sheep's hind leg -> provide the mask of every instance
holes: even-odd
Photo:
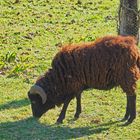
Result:
[[[127,96],[127,103],[126,108],[126,112],[124,118],[120,121],[126,121],[129,117],[130,113],[129,100],[129,96]]]
[[[127,96],[127,102],[126,113],[124,117],[125,121],[126,120],[128,121],[124,124],[127,125],[133,122],[133,121],[136,117],[136,94],[135,92],[136,88],[136,84],[137,78],[134,73],[133,71],[127,70],[125,72],[125,76],[123,80],[122,79],[120,86],[121,84],[121,87],[126,94]]]
[[[133,121],[136,117],[136,95],[133,95],[129,96],[128,94],[127,98],[127,102],[126,113],[122,121],[123,121],[127,120],[128,121],[124,124],[127,125],[133,122]]]
[[[69,98],[65,100],[63,107],[58,119],[57,118],[57,123],[62,123],[65,117],[66,111],[69,104],[71,100],[71,98]]]
[[[133,121],[136,117],[136,95],[132,95],[134,96],[128,96],[129,104],[129,110],[130,116],[128,120],[128,123],[132,123]]]
[[[75,119],[78,119],[81,112],[81,93],[77,95],[76,98],[77,101],[76,112],[74,116]]]

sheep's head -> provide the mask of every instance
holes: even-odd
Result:
[[[39,118],[48,110],[56,106],[54,104],[51,100],[48,99],[50,98],[47,98],[47,95],[43,89],[44,88],[39,87],[41,86],[34,85],[34,87],[33,85],[28,93],[28,96],[31,102],[31,106],[33,115],[34,117]]]

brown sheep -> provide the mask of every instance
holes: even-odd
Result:
[[[136,115],[136,95],[135,91],[136,87],[136,82],[140,76],[139,70],[140,66],[139,52],[134,38],[129,36],[125,37],[126,36],[108,36],[101,38],[94,42],[72,45],[68,45],[62,48],[56,55],[52,62],[52,68],[47,71],[44,76],[40,77],[36,82],[34,86],[32,86],[28,94],[31,101],[33,116],[37,117],[41,117],[43,113],[44,113],[50,109],[55,107],[55,105],[59,106],[63,103],[63,107],[57,122],[61,123],[65,117],[66,110],[71,100],[76,96],[77,102],[77,107],[75,117],[79,118],[78,117],[81,112],[81,94],[83,90],[90,88],[102,90],[108,90],[114,87],[120,86],[127,95],[127,104],[126,111],[124,119],[129,121],[126,123],[131,123],[135,119]]]

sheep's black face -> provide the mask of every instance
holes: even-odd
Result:
[[[48,98],[45,104],[42,104],[42,100],[40,96],[36,94],[28,94],[29,98],[31,102],[32,113],[34,117],[39,118],[47,111],[50,109],[55,107],[55,106]]]

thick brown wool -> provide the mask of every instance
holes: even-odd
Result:
[[[136,82],[140,76],[139,70],[140,66],[139,52],[136,43],[135,39],[133,37],[113,36],[107,36],[96,40],[98,41],[88,43],[71,45],[64,46],[56,55],[52,62],[52,68],[39,80],[37,82],[47,93],[55,99],[55,97],[60,98],[60,101],[56,101],[61,103],[66,97],[71,96],[76,97],[74,96],[85,89],[90,88],[103,90],[107,90],[117,86],[121,86],[121,87],[127,95],[134,95],[136,87]]]

